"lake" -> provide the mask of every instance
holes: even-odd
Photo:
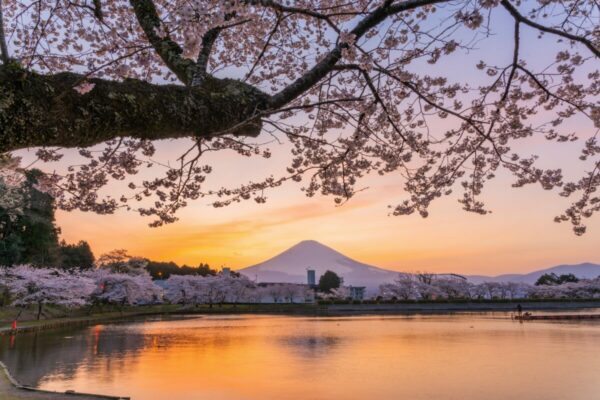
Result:
[[[52,390],[68,390],[131,396],[134,400],[147,399],[188,400],[193,399],[291,399],[488,399],[591,399],[600,397],[600,322],[537,322],[519,323],[511,320],[507,313],[472,314],[404,316],[308,317],[246,315],[220,316],[193,316],[182,318],[156,318],[0,338],[0,356],[18,380],[25,384]]]

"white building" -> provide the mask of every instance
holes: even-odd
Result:
[[[360,301],[364,300],[365,295],[366,287],[361,287],[349,286],[348,288],[350,292],[350,296],[352,300]]]

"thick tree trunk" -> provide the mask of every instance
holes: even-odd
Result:
[[[156,85],[137,80],[114,81],[99,79],[88,79],[95,86],[88,93],[80,94],[74,88],[84,81],[83,76],[72,73],[62,73],[54,75],[42,75],[24,70],[13,64],[0,66],[0,153],[24,148],[41,146],[86,147],[119,137],[131,137],[155,140],[160,139],[188,137],[209,137],[228,133],[243,136],[255,136],[260,133],[261,121],[254,116],[266,107],[268,96],[251,86],[235,80],[209,78],[201,86],[196,88],[173,85]]]

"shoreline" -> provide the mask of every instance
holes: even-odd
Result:
[[[19,322],[15,331],[8,322],[0,325],[0,336],[31,332],[36,332],[53,329],[68,327],[85,326],[97,323],[103,323],[122,320],[129,318],[147,315],[168,315],[177,308],[168,309],[163,306],[159,306],[155,308],[142,308],[138,310],[129,311],[113,311],[104,313],[69,317],[62,317],[40,320],[27,320]]]
[[[183,306],[179,305],[142,307],[125,311],[113,311],[86,316],[62,317],[43,320],[25,321],[20,322],[16,330],[11,329],[10,323],[5,322],[0,325],[0,336],[31,332],[36,332],[53,329],[122,321],[136,317],[169,315],[220,314],[228,315],[239,314],[269,314],[315,316],[374,315],[435,314],[449,314],[461,312],[507,312],[516,311],[517,304],[521,304],[523,311],[559,311],[582,310],[593,308],[600,308],[600,299],[596,300],[554,301],[486,301],[403,302],[366,304],[295,304],[291,303],[269,304],[233,304],[217,305]]]
[[[44,390],[21,385],[12,375],[4,363],[0,361],[0,397],[4,400],[71,400],[96,400],[100,399],[109,400],[129,400],[129,397],[103,395],[99,394],[81,393],[73,391],[60,392]]]
[[[451,314],[457,312],[508,312],[515,311],[518,304],[522,306],[523,311],[559,311],[582,310],[593,308],[600,308],[600,300],[578,301],[515,301],[511,302],[446,302],[412,303],[370,304],[353,305],[351,304],[333,304],[327,306],[328,315],[351,315],[372,314],[376,315],[387,314],[393,315],[412,314]]]

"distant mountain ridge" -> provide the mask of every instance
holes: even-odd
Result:
[[[558,275],[571,273],[579,278],[588,279],[595,278],[600,276],[600,265],[591,263],[580,263],[582,264],[564,265],[560,265],[523,274],[506,274],[495,276],[491,276],[471,275],[466,277],[473,283],[480,283],[485,281],[490,282],[505,282],[509,281],[516,282],[521,282],[530,284],[534,284],[541,275],[548,273],[554,273]]]
[[[238,270],[250,279],[265,282],[307,283],[307,269],[315,269],[317,280],[327,270],[332,270],[342,277],[345,285],[360,286],[366,286],[369,293],[374,294],[382,283],[393,282],[401,272],[389,270],[356,261],[331,248],[313,240],[304,240],[281,253],[261,263]],[[497,276],[469,275],[465,276],[472,283],[512,281],[533,284],[539,277],[545,273],[567,274],[572,273],[580,278],[594,278],[600,276],[600,264],[584,263],[573,265],[560,265],[523,274],[505,274]]]

